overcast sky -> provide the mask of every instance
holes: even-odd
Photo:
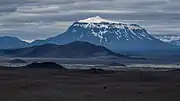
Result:
[[[122,22],[127,23],[136,23],[147,29],[148,32],[155,35],[160,34],[180,34],[180,0],[0,0],[0,36],[16,36],[22,39],[26,40],[30,40],[41,39],[45,38],[59,34],[63,32],[75,21],[94,16],[100,16],[108,19]]]

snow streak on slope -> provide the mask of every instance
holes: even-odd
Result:
[[[125,24],[118,22],[104,19],[98,16],[96,17],[89,18],[75,22],[68,30],[68,31],[72,31],[69,33],[81,33],[80,37],[79,37],[80,39],[88,33],[89,34],[93,35],[95,37],[99,38],[99,42],[104,42],[102,41],[109,42],[115,40],[109,37],[112,36],[117,40],[151,40],[155,39],[155,38],[148,34],[145,29],[136,24]],[[75,36],[78,34],[74,34]],[[84,31],[85,30],[87,31]]]

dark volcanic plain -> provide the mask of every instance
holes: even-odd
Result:
[[[156,71],[150,72],[152,71],[118,71],[114,72],[108,71],[102,71],[100,70],[96,72],[80,70],[71,70],[63,71],[55,69],[41,69],[43,68],[35,69],[28,68],[24,69],[16,69],[0,68],[0,97],[1,101],[180,101],[180,72],[177,70],[165,72]]]

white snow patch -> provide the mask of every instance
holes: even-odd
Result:
[[[94,17],[88,18],[83,20],[79,20],[78,22],[85,23],[100,23],[104,22],[113,23],[120,23],[118,22],[109,20],[101,18],[102,17],[96,16]]]

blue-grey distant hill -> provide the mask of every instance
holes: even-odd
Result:
[[[3,36],[5,37],[0,37],[0,49],[14,49],[26,47],[30,44],[26,42],[19,39],[15,37],[7,36]]]
[[[1,56],[18,57],[27,57],[50,58],[81,58],[98,57],[107,57],[111,56],[121,58],[129,58],[126,56],[121,54],[115,53],[106,48],[102,46],[95,45],[87,42],[83,42],[78,41],[63,45],[47,44],[25,48],[17,49],[12,49],[0,50],[0,54]]]

